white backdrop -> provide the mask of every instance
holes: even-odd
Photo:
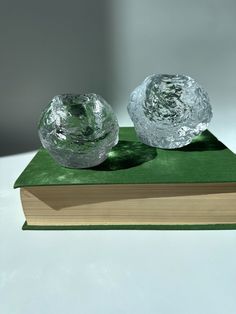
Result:
[[[114,108],[122,125],[131,123],[126,108],[130,92],[149,74],[158,73],[183,73],[193,77],[208,91],[215,115],[209,128],[236,152],[236,111],[235,107],[236,91],[235,75],[236,71],[236,0],[228,0],[95,0],[43,0],[39,1],[25,0],[2,0],[0,14],[0,35],[1,39],[0,60],[1,69],[0,74],[0,121],[1,139],[0,155],[4,155],[36,149],[40,144],[37,133],[37,122],[42,109],[54,95],[70,92],[77,93],[94,92],[102,95]]]
[[[130,0],[113,1],[113,39],[112,43],[114,62],[115,103],[120,105],[116,109],[119,115],[120,121],[128,125],[130,121],[124,108],[130,92],[148,75],[155,73],[173,73],[186,74],[194,78],[208,91],[213,109],[214,116],[209,128],[213,133],[236,153],[236,81],[235,77],[236,69],[236,2],[232,0],[197,0],[181,0],[177,1],[169,0],[148,0],[144,1]]]

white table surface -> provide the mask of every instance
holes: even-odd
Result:
[[[19,197],[19,191],[12,188],[14,181],[35,153],[27,153],[0,159],[0,314],[20,314],[77,313],[81,314],[132,313],[149,314],[153,313],[210,314],[236,314],[236,231],[21,231],[24,218]]]

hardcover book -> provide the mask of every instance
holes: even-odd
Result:
[[[26,219],[23,229],[28,230],[114,229],[236,229],[236,156],[207,130],[193,139],[192,143],[182,148],[170,150],[151,147],[138,141],[133,127],[121,127],[118,143],[109,154],[107,160],[95,167],[84,169],[73,169],[63,167],[56,163],[46,150],[41,148],[16,181],[13,188],[20,188],[22,205]]]

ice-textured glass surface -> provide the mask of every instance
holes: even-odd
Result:
[[[142,142],[148,145],[156,147],[170,149],[182,147],[190,143],[193,137],[199,134],[207,128],[212,116],[212,111],[208,95],[204,90],[195,80],[188,76],[182,75],[159,74],[148,76],[141,85],[136,88],[131,94],[128,106],[128,112],[134,124],[137,135]]]
[[[83,94],[79,95],[69,94],[62,94],[54,97],[47,107],[43,110],[38,126],[39,136],[43,146],[57,162],[66,167],[77,168],[85,168],[94,166],[103,162],[112,148],[117,144],[119,128],[117,119],[111,107],[101,96],[94,94]]]

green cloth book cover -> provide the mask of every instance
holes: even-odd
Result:
[[[36,155],[16,181],[13,187],[56,185],[87,184],[137,184],[160,183],[211,183],[236,182],[236,155],[231,152],[225,145],[220,142],[207,130],[193,139],[192,143],[182,148],[169,150],[151,147],[141,143],[137,138],[135,131],[133,127],[120,127],[119,141],[109,154],[107,159],[101,164],[93,168],[79,169],[66,168],[59,165],[48,153],[45,149],[41,148]]]

